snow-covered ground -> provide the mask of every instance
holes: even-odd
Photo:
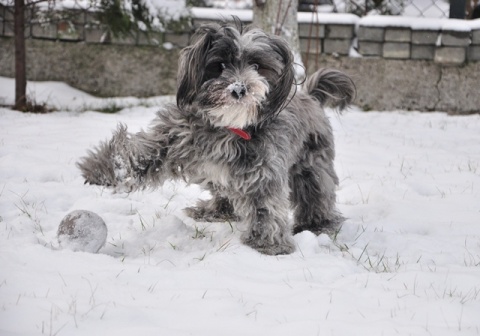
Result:
[[[240,243],[239,236],[244,228],[236,223],[197,223],[183,214],[182,209],[209,195],[197,187],[169,181],[161,189],[127,194],[113,194],[105,188],[84,185],[75,163],[89,148],[108,137],[118,122],[126,123],[132,131],[146,127],[158,108],[137,100],[117,114],[79,111],[86,101],[124,106],[122,100],[98,100],[58,83],[39,83],[28,86],[39,103],[45,97],[69,110],[42,115],[24,114],[0,107],[0,336],[35,335],[263,335],[480,335],[480,116],[448,116],[442,113],[386,112],[362,112],[354,109],[339,116],[329,111],[337,143],[336,166],[341,180],[338,192],[338,207],[348,219],[338,233],[332,237],[304,232],[296,235],[297,251],[291,255],[274,257],[262,255]],[[59,249],[56,234],[59,223],[66,214],[77,209],[93,210],[105,220],[109,231],[106,245],[96,254]],[[13,99],[3,77],[0,82],[0,99],[8,103]]]

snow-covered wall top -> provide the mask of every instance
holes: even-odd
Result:
[[[193,7],[191,10],[191,14],[194,19],[215,20],[213,21],[220,20],[228,20],[234,16],[238,17],[242,22],[252,22],[253,18],[253,13],[251,10],[229,9],[224,9],[220,10],[212,8]]]
[[[207,8],[193,7],[191,10],[192,17],[195,19],[216,20],[227,19],[227,20],[233,16],[237,16],[242,22],[251,22],[253,19],[253,14],[251,10],[229,9],[224,9],[220,11],[214,8]],[[333,24],[355,24],[361,19],[357,16],[352,14],[332,13],[321,13],[299,12],[297,16],[299,23],[308,23]]]

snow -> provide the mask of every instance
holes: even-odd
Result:
[[[210,7],[211,6],[216,7],[214,8],[231,9],[247,9],[252,8],[252,1],[250,0],[204,0],[205,4]]]
[[[143,3],[148,9],[151,16],[154,17],[159,15],[163,18],[169,20],[178,21],[182,17],[187,16],[188,12],[186,5],[186,0],[144,0]]]
[[[466,32],[470,32],[471,30],[470,24],[466,20],[452,19],[444,19],[444,21],[442,25],[442,30],[445,31],[455,31]]]
[[[471,20],[467,21],[468,23],[468,24],[472,30],[479,30],[480,28],[480,19],[474,19],[476,20]]]
[[[252,10],[236,9],[222,9],[220,12],[218,9],[212,8],[192,7],[190,12],[193,18],[209,20],[217,20],[222,19],[231,20],[232,16],[236,16],[243,22],[252,22],[253,18],[253,14]]]
[[[480,331],[480,202],[480,115],[450,116],[443,113],[391,112],[363,112],[353,109],[340,116],[328,110],[336,139],[336,166],[340,179],[338,206],[348,220],[333,237],[305,232],[295,235],[297,251],[291,255],[273,257],[262,255],[240,243],[239,237],[244,228],[237,223],[199,223],[185,216],[182,209],[209,195],[195,186],[187,186],[181,182],[168,182],[160,189],[127,194],[113,193],[101,187],[84,185],[75,162],[101,140],[108,138],[118,122],[126,123],[132,132],[147,127],[158,106],[133,105],[115,114],[106,114],[90,111],[61,111],[43,115],[25,114],[0,107],[0,332],[2,336],[39,335],[265,335],[478,335]],[[58,249],[56,234],[60,221],[68,212],[84,209],[100,214],[108,226],[107,244],[96,254]],[[80,93],[60,83],[28,83],[36,98],[48,97],[50,101],[77,104]],[[0,91],[6,101],[11,101],[9,81],[2,78]],[[48,96],[32,89],[49,91]]]
[[[37,103],[45,103],[56,110],[69,111],[102,110],[122,108],[132,106],[156,106],[168,102],[172,102],[175,100],[174,96],[166,96],[143,98],[130,97],[112,98],[98,98],[74,88],[62,82],[37,82],[27,81],[27,97]],[[14,105],[14,87],[15,89],[14,79],[5,77],[0,77],[0,105]]]
[[[191,13],[193,17],[198,19],[215,20],[222,18],[228,19],[234,16],[238,16],[242,22],[251,22],[253,19],[253,14],[252,10],[242,9],[223,9],[220,11],[215,8],[211,8],[191,7]],[[318,22],[324,24],[338,24],[342,25],[349,24],[354,24],[359,20],[358,16],[351,14],[333,13],[321,13],[299,12],[297,16],[299,23],[305,23]]]
[[[318,13],[302,12],[298,12],[298,23],[311,23],[313,22],[323,24],[337,24],[342,25],[355,24],[359,21],[359,17],[353,14],[337,13]]]

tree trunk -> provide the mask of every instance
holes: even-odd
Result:
[[[269,34],[278,35],[284,38],[290,45],[296,63],[295,70],[297,80],[301,80],[305,75],[303,64],[301,58],[298,31],[298,23],[297,16],[298,0],[255,0],[253,8],[253,25],[260,28]]]
[[[15,0],[14,24],[15,56],[15,102],[14,109],[22,111],[26,110],[27,101],[26,96],[26,79],[25,34],[25,0]]]

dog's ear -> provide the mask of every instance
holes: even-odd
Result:
[[[201,85],[204,74],[205,62],[208,51],[211,47],[214,37],[218,30],[215,26],[211,25],[209,26],[203,26],[199,28],[193,37],[193,43],[191,46],[187,47],[180,52],[179,69],[177,79],[177,93],[176,97],[178,107],[182,108],[186,105],[191,104],[196,96]]]
[[[295,75],[293,63],[293,55],[286,41],[279,37],[275,36],[270,36],[270,45],[281,61],[284,65],[283,69],[279,76],[278,80],[270,90],[268,97],[268,113],[277,114],[281,109],[285,108],[286,103],[295,80]]]

